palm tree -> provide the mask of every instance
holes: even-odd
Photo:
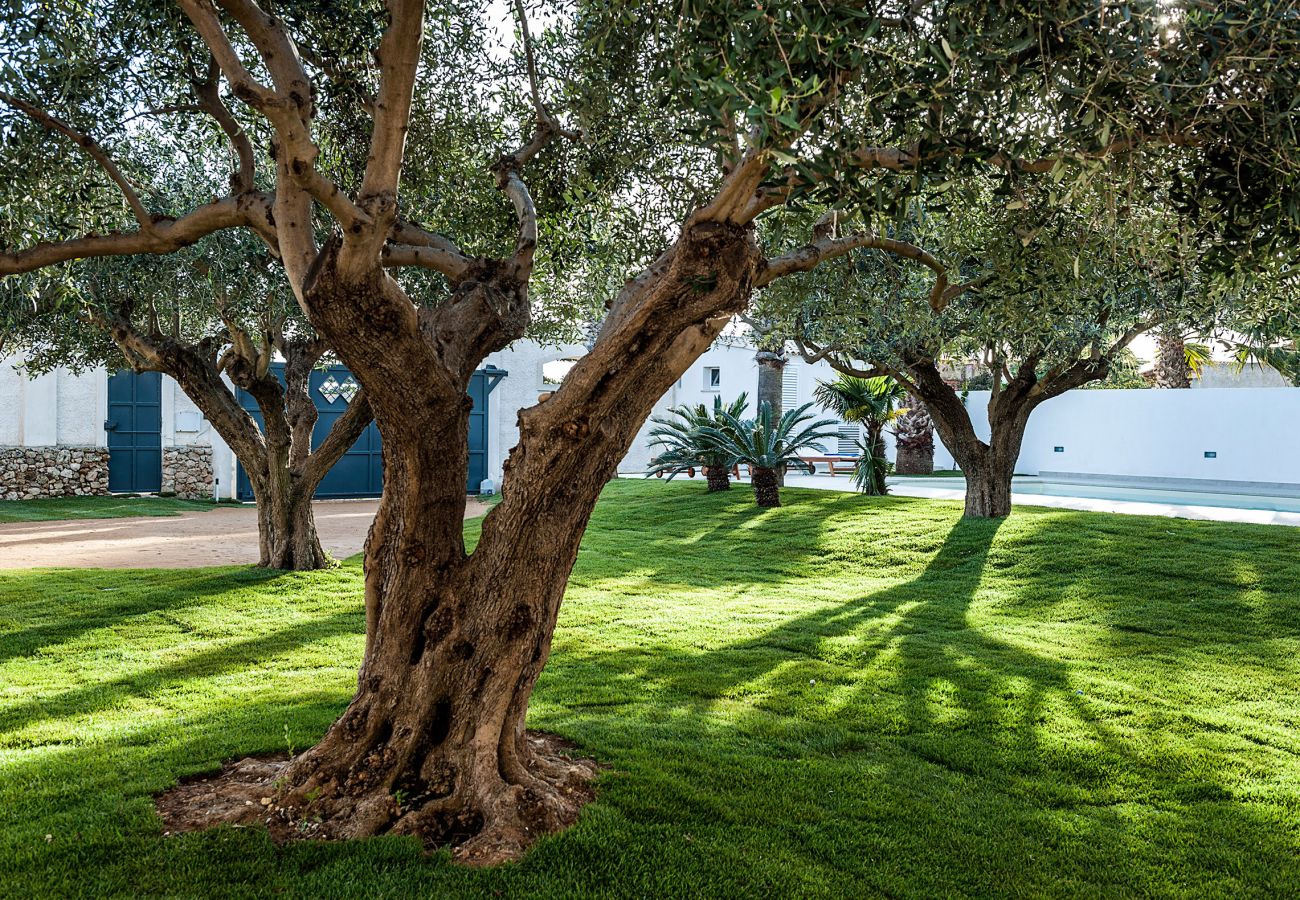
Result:
[[[1175,326],[1156,331],[1157,349],[1154,370],[1156,388],[1190,389],[1192,376],[1199,376],[1205,365],[1211,361],[1212,356],[1210,348],[1204,344],[1187,341],[1188,335]]]
[[[685,405],[669,409],[669,417],[652,419],[657,426],[648,433],[652,442],[663,449],[652,461],[647,476],[668,474],[670,480],[678,474],[702,468],[706,477],[709,492],[728,490],[730,486],[729,472],[737,463],[736,457],[701,439],[700,430],[707,427],[722,428],[726,426],[723,416],[740,422],[747,408],[747,393],[741,393],[733,403],[724,405],[720,397],[714,397],[712,412],[703,403],[693,406]]]
[[[825,454],[825,446],[819,441],[836,436],[836,432],[825,429],[836,424],[833,420],[820,420],[806,425],[814,416],[809,411],[811,403],[785,413],[776,419],[769,404],[762,403],[757,419],[744,421],[726,412],[721,417],[721,425],[701,428],[699,432],[706,442],[729,457],[749,465],[757,504],[761,507],[780,507],[777,472],[790,464],[812,469],[798,457],[801,450],[810,449]]]
[[[893,379],[885,376],[869,378],[840,375],[835,382],[821,382],[814,391],[816,401],[844,421],[862,424],[867,431],[866,440],[857,442],[862,455],[854,471],[854,482],[865,493],[878,496],[887,493],[886,477],[888,468],[883,437],[883,431],[888,424],[909,411],[898,406],[906,396],[906,390]]]

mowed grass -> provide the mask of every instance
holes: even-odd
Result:
[[[96,519],[157,516],[175,516],[192,511],[210,510],[216,507],[215,502],[204,500],[186,500],[173,498],[127,496],[88,496],[12,501],[0,501],[0,523],[78,519]]]
[[[403,838],[274,847],[257,828],[163,837],[149,795],[239,755],[305,747],[321,735],[349,698],[362,645],[361,574],[355,563],[319,574],[275,574],[249,569],[126,572],[56,571],[0,575],[0,897],[53,895],[577,897],[1296,896],[1300,877],[1300,533],[1287,529],[1023,508],[1005,522],[961,522],[958,504],[787,489],[783,509],[758,511],[747,488],[708,496],[698,484],[616,481],[593,516],[529,721],[570,738],[611,768],[576,828],[543,841],[523,862],[488,871],[465,870]]]

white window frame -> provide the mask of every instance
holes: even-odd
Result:
[[[721,368],[717,366],[707,366],[703,368],[703,390],[706,392],[720,392],[721,388]]]

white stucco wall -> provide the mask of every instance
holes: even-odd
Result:
[[[0,360],[0,446],[105,446],[106,440],[103,424],[107,408],[106,376],[101,369],[76,375],[64,368],[30,378],[24,369],[18,356]]]
[[[0,359],[0,446],[21,446],[23,441],[23,415],[25,383],[27,379],[15,367],[17,360],[13,358]]]
[[[1109,476],[1300,484],[1300,400],[1300,389],[1286,387],[1183,390],[1076,390],[1046,402],[1033,413],[1028,425],[1016,471],[1021,474],[1056,472]],[[990,432],[987,419],[988,392],[971,392],[967,403],[978,434],[986,440]],[[953,468],[952,455],[936,440],[935,467]],[[1215,458],[1205,458],[1206,451],[1215,453]]]
[[[102,369],[76,375],[66,370],[61,369],[53,373],[57,381],[57,443],[61,445],[86,446],[106,446],[107,436],[103,426],[107,415],[107,373]]]
[[[1292,387],[1291,383],[1275,369],[1258,365],[1250,365],[1238,367],[1235,363],[1216,361],[1205,365],[1191,383],[1192,389],[1280,387]]]
[[[1288,387],[1200,388],[1195,390],[1074,391],[1044,404],[1031,417],[1017,470],[1025,475],[1046,472],[1300,484],[1300,405],[1300,389]],[[0,446],[106,445],[103,423],[107,415],[107,373],[101,370],[77,375],[61,370],[30,380],[13,357],[0,362]],[[489,398],[488,473],[500,483],[504,461],[518,440],[517,413],[554,386],[543,383],[542,367],[548,361],[581,357],[583,345],[544,346],[524,341],[493,355],[487,362],[510,372]],[[745,390],[753,400],[758,382],[753,348],[719,343],[706,352],[658,402],[652,415],[662,415],[670,406],[711,402],[716,395],[728,402]],[[180,417],[198,410],[171,379],[163,379],[162,446],[211,445],[219,496],[232,495],[233,454],[206,421],[200,418],[197,431],[177,429]],[[809,365],[796,358],[787,364],[796,382],[797,403],[810,402],[817,382],[834,379],[835,373],[824,363]],[[645,424],[619,469],[626,472],[644,471],[654,451],[645,436],[651,424]],[[972,392],[967,400],[978,434],[987,438],[987,392]],[[719,391],[707,390],[704,371],[711,366],[721,370]],[[952,468],[951,454],[936,440],[936,468]]]
[[[537,404],[540,393],[555,390],[555,385],[546,385],[543,380],[542,367],[547,361],[578,358],[586,353],[586,348],[579,344],[569,344],[544,346],[534,341],[518,341],[507,348],[488,357],[483,366],[492,365],[508,371],[508,376],[501,380],[489,398],[488,442],[488,473],[500,487],[502,479],[504,462],[510,451],[518,442],[519,435],[517,417],[519,410]]]

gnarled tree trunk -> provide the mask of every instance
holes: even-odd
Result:
[[[964,516],[973,518],[1004,517],[1011,513],[1011,490],[1015,465],[1021,441],[1012,428],[1003,428],[986,444],[963,448],[961,452],[953,450],[954,457],[962,468],[966,483]]]
[[[312,506],[315,484],[305,485],[286,467],[274,469],[250,480],[257,503],[259,539],[259,566],[290,570],[311,570],[329,566],[330,559],[321,546],[316,530]],[[245,471],[251,471],[246,464]]]
[[[934,426],[966,477],[965,516],[973,518],[1004,517],[1011,513],[1011,484],[1029,417],[1039,404],[1079,385],[1106,377],[1109,367],[1108,358],[1086,358],[1051,370],[1041,380],[1035,369],[1040,359],[1032,354],[1022,361],[1016,374],[1003,384],[997,383],[989,401],[990,440],[986,442],[977,437],[965,405],[952,388],[944,382],[932,359],[920,353],[907,355],[907,375],[929,410]]]
[[[261,360],[231,353],[225,361],[225,369],[236,386],[248,392],[257,402],[264,423],[260,428],[222,377],[214,343],[191,347],[161,335],[143,336],[122,319],[111,324],[110,334],[131,363],[172,376],[231,449],[247,474],[257,503],[260,567],[311,571],[331,564],[318,539],[311,503],[319,481],[368,426],[373,416],[364,392],[355,396],[346,412],[337,419],[325,441],[313,453],[310,441],[318,413],[308,391],[310,373],[325,349],[319,341],[298,340],[284,343],[285,385],[269,371],[269,347]]]
[[[369,394],[384,441],[385,492],[366,545],[367,644],[355,698],[319,744],[285,764],[249,764],[232,770],[220,793],[229,805],[218,821],[259,821],[265,816],[259,799],[270,796],[285,827],[333,837],[412,832],[431,845],[455,844],[458,859],[486,863],[515,857],[539,835],[570,823],[590,793],[593,764],[566,759],[549,742],[524,731],[529,698],[547,658],[561,600],[595,501],[655,403],[748,299],[761,258],[748,228],[707,222],[691,226],[644,279],[630,283],[602,327],[602,337],[547,400],[520,413],[520,441],[508,459],[501,501],[485,519],[474,554],[467,556],[462,539],[470,400],[465,393],[473,369],[484,356],[518,336],[528,314],[524,285],[512,281],[508,269],[486,269],[458,284],[455,297],[420,324],[391,319],[397,287],[379,271],[348,277],[328,247],[309,282],[308,303],[319,331],[349,336],[339,352]],[[425,337],[449,316],[482,324],[469,341],[436,345]]]

